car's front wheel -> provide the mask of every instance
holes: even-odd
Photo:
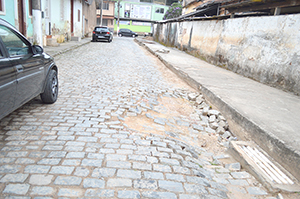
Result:
[[[46,80],[46,84],[45,88],[44,93],[41,94],[41,98],[44,103],[50,104],[54,103],[57,99],[58,95],[58,81],[57,72],[55,70],[51,70],[47,79]]]
[[[137,36],[133,34],[132,37],[135,38]]]

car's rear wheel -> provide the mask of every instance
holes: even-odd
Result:
[[[46,84],[45,88],[44,93],[41,94],[41,98],[44,103],[50,104],[54,103],[57,99],[58,95],[58,81],[57,72],[55,70],[51,70],[47,79],[46,80]]]
[[[120,33],[118,34],[120,38],[121,37],[124,36]]]

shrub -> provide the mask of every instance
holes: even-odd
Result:
[[[167,12],[165,14],[163,18],[163,20],[169,19],[176,18],[180,16],[181,16],[182,12],[182,5],[179,3],[173,3],[169,8]]]

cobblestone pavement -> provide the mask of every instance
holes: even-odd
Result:
[[[112,43],[98,42],[89,44],[57,57],[56,62],[59,67],[60,96],[54,105],[43,105],[38,98],[30,102],[0,121],[1,144],[0,149],[0,198],[33,198],[37,199],[60,198],[187,198],[272,198],[250,174],[242,170],[239,163],[222,164],[222,159],[228,158],[225,153],[215,154],[205,149],[205,144],[198,146],[193,141],[206,134],[217,137],[216,142],[226,146],[230,136],[225,120],[218,111],[210,109],[201,95],[187,87],[183,88],[165,78],[156,67],[158,61],[140,47],[130,38],[115,38]],[[188,117],[183,115],[169,118],[160,116],[167,107],[160,103],[163,98],[182,100],[198,109]],[[148,122],[154,124],[143,126],[145,131],[134,129],[130,119],[140,117],[146,118]]]

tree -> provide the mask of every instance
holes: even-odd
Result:
[[[163,18],[163,20],[169,19],[176,18],[180,16],[181,16],[182,12],[182,5],[179,3],[173,3],[165,14]]]

